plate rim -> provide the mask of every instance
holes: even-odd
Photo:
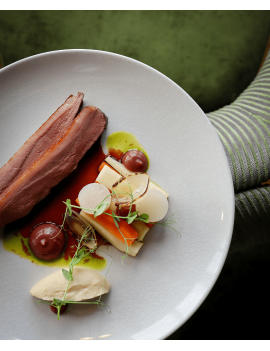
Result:
[[[224,247],[223,256],[216,271],[216,276],[203,294],[199,300],[181,322],[180,322],[168,332],[161,334],[158,339],[159,340],[165,339],[171,335],[177,330],[182,327],[198,309],[202,304],[213,288],[221,272],[228,254],[232,238],[235,214],[235,196],[232,177],[228,159],[226,153],[219,137],[216,131],[205,113],[193,98],[182,88],[170,78],[156,69],[138,60],[120,54],[107,51],[90,49],[64,49],[58,50],[48,51],[26,57],[1,68],[0,71],[0,78],[2,73],[7,71],[27,61],[38,59],[40,57],[69,53],[83,53],[81,52],[96,54],[101,54],[107,56],[112,56],[117,57],[123,60],[130,61],[142,66],[147,69],[156,73],[166,79],[169,83],[174,85],[178,89],[185,94],[188,99],[192,101],[192,103],[197,105],[201,112],[204,116],[204,120],[211,126],[211,129],[221,147],[221,153],[226,165],[226,174],[223,175],[229,178],[230,188],[228,191],[232,200],[230,206],[230,211],[229,215],[231,219],[231,223],[228,226],[228,231],[226,244]]]

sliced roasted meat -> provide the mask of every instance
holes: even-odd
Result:
[[[34,206],[49,194],[51,189],[72,172],[77,166],[79,161],[99,137],[105,128],[106,124],[105,116],[98,108],[88,106],[83,109],[73,122],[70,128],[65,135],[36,162],[28,169],[9,187],[8,192],[0,196],[0,227],[23,217],[29,213]]]
[[[66,133],[72,124],[81,106],[84,95],[83,93],[78,93],[77,96],[69,96],[65,103],[56,110],[53,114],[24,144],[13,156],[0,170],[0,196],[2,196],[4,192],[8,191],[9,186],[34,164],[45,155],[45,153],[57,143]]]

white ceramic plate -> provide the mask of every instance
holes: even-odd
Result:
[[[119,252],[111,248],[115,260],[108,275],[112,288],[106,300],[112,311],[111,316],[95,307],[73,306],[58,321],[46,305],[38,306],[28,291],[38,280],[57,269],[37,266],[3,249],[2,244],[0,250],[0,311],[0,339],[77,339],[87,337],[97,338],[102,335],[111,334],[110,339],[164,339],[184,323],[202,303],[218,277],[226,257],[231,238],[234,216],[234,197],[232,181],[226,156],[218,137],[202,110],[179,86],[157,71],[141,63],[126,57],[106,52],[87,50],[65,50],[33,56],[10,65],[0,71],[0,168],[39,127],[65,100],[70,94],[80,91],[85,94],[84,105],[90,104],[98,107],[108,116],[109,122],[105,137],[114,131],[124,130],[135,134],[150,156],[151,162],[149,173],[154,180],[170,193],[170,212],[176,212],[180,219],[181,237],[177,237],[174,232],[157,225],[148,234],[144,245],[137,258],[128,258],[122,266]]]

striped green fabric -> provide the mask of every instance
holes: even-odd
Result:
[[[270,188],[268,185],[262,186],[261,183],[270,179],[270,51],[258,75],[245,91],[231,104],[207,115],[218,134],[226,152],[231,170],[235,192],[235,201],[236,205],[234,233],[232,241],[231,250],[237,250],[244,247],[265,242],[270,240]]]
[[[270,186],[262,186],[235,194],[235,219],[234,228],[230,250],[230,252],[233,252],[241,250],[253,245],[269,243],[270,237]]]

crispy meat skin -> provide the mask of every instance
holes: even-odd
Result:
[[[47,150],[52,147],[66,134],[78,112],[82,103],[84,95],[83,93],[78,93],[77,96],[70,95],[67,99],[51,116],[22,146],[0,170],[0,198],[6,191],[7,193],[9,187],[28,169],[36,162],[43,157]]]
[[[72,172],[77,166],[79,161],[99,137],[105,128],[106,122],[104,114],[97,108],[92,106],[88,106],[83,109],[73,122],[70,128],[61,140],[45,153],[45,155],[19,177],[12,185],[4,196],[0,196],[0,227],[23,217],[29,213],[35,205],[48,195],[51,189]]]

